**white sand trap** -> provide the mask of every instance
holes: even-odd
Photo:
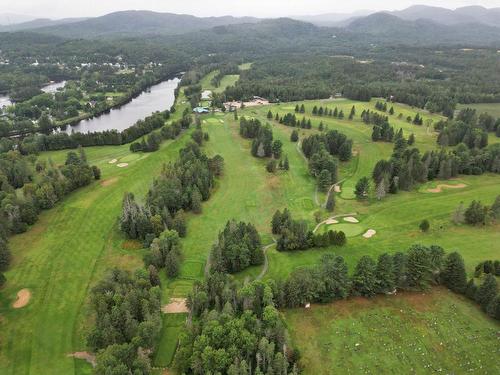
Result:
[[[117,159],[113,159],[108,162],[110,164],[115,164],[117,161]]]
[[[343,220],[350,223],[359,223],[359,221],[355,218],[351,216],[349,217],[344,217]]]
[[[338,221],[334,219],[329,219],[325,221],[325,224],[329,225],[334,224],[338,224]]]
[[[376,234],[376,231],[372,229],[368,229],[370,230],[367,230],[367,232],[363,234],[363,237],[366,238],[370,238]]]
[[[438,193],[442,192],[443,188],[450,189],[457,189],[464,188],[468,185],[466,185],[462,183],[459,184],[453,185],[444,184],[440,184],[435,188],[433,188],[427,189],[427,192],[434,193]]]
[[[78,359],[84,360],[89,363],[94,367],[96,366],[96,359],[95,355],[92,354],[84,351],[85,352],[77,352],[71,353],[66,356],[71,357]]]
[[[21,289],[17,294],[17,300],[13,303],[12,307],[17,309],[25,306],[29,303],[31,296],[31,292],[27,289]]]
[[[116,167],[123,168],[128,166],[128,163],[120,163],[116,165],[118,166]]]
[[[334,192],[339,193],[341,192],[341,187],[339,185],[335,185],[334,188]]]
[[[224,121],[222,120],[218,120],[221,122],[219,123],[224,123]]]
[[[177,313],[185,313],[189,312],[189,311],[186,304],[186,299],[184,298],[170,298],[170,303],[166,305],[161,308],[162,312],[166,314]]]

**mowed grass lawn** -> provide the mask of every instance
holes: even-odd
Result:
[[[339,176],[342,192],[336,195],[336,207],[333,215],[357,212],[358,224],[348,224],[361,227],[349,231],[354,237],[349,238],[347,246],[340,248],[312,249],[307,251],[281,253],[272,248],[268,250],[269,268],[266,278],[285,278],[293,269],[314,264],[324,253],[331,252],[344,256],[352,270],[362,255],[371,255],[375,257],[385,252],[406,251],[409,246],[416,243],[437,244],[449,251],[459,251],[465,259],[468,272],[472,272],[476,264],[485,259],[496,259],[499,255],[498,244],[500,240],[500,224],[483,227],[473,227],[465,225],[454,225],[451,221],[452,214],[462,201],[467,206],[473,199],[479,199],[485,204],[491,204],[500,191],[500,176],[491,174],[479,176],[461,176],[455,181],[436,181],[410,192],[401,192],[396,195],[389,195],[381,201],[373,199],[367,202],[360,202],[354,199],[353,189],[358,179],[364,176],[370,177],[375,163],[382,158],[389,158],[393,148],[393,143],[371,142],[371,126],[364,125],[359,119],[359,114],[364,109],[373,110],[375,102],[362,103],[345,100],[306,102],[306,117],[312,120],[313,130],[299,130],[301,138],[317,132],[320,120],[330,129],[338,129],[354,141],[354,149],[357,154],[350,162],[340,163]],[[396,114],[415,115],[408,106],[394,104],[396,116],[391,116],[390,121],[395,128],[402,128],[407,137],[412,131],[416,137],[416,145],[422,150],[436,149],[436,133],[424,126],[417,126],[398,119]],[[310,116],[313,105],[332,108],[336,106],[348,115],[351,107],[355,105],[357,114],[354,121],[333,119],[326,117]],[[295,103],[248,108],[241,112],[259,118],[265,122],[268,110],[281,115],[294,111]],[[463,183],[467,187],[460,189],[445,189],[440,193],[429,193],[426,189],[437,184],[456,184]],[[417,225],[424,219],[428,219],[432,227],[428,233],[421,233]],[[273,120],[275,133],[290,133],[293,128],[280,125]],[[365,239],[360,235],[369,229],[375,229],[377,234],[369,239]],[[436,121],[441,117],[419,111],[425,120],[429,119]],[[245,275],[256,276],[259,270],[245,272]],[[327,217],[329,213],[323,212],[323,217]],[[335,225],[331,225],[329,229],[335,229]],[[287,146],[292,143],[285,141]],[[490,139],[495,136],[490,133]],[[299,119],[304,115],[298,114]],[[298,159],[305,164],[305,160]]]
[[[480,374],[495,374],[500,372],[498,336],[500,324],[489,318],[473,303],[442,288],[435,288],[427,293],[401,293],[396,296],[381,296],[371,299],[355,298],[326,305],[314,305],[309,309],[300,308],[283,311],[294,344],[299,350],[304,374],[420,374],[438,373],[453,374],[475,373]]]
[[[115,266],[132,270],[143,266],[142,253],[135,244],[127,242],[119,231],[117,223],[121,210],[121,202],[125,191],[133,192],[139,199],[143,198],[154,177],[159,174],[164,163],[177,158],[179,150],[189,138],[189,133],[184,133],[178,140],[165,142],[159,151],[149,154],[131,154],[128,150],[129,145],[85,148],[89,163],[98,165],[102,171],[102,180],[72,193],[52,209],[42,213],[37,223],[25,233],[11,237],[10,244],[13,255],[13,263],[6,275],[8,281],[1,294],[0,301],[0,374],[68,374],[89,372],[89,366],[85,362],[68,357],[68,353],[85,350],[85,335],[89,314],[88,298],[90,289],[102,276],[107,269]],[[25,308],[15,310],[11,306],[17,292],[23,288],[29,288],[32,294],[30,302]],[[66,151],[41,154],[41,158],[50,158],[57,163],[64,162]],[[115,165],[121,161],[129,163],[128,167],[120,168]],[[120,159],[116,164],[109,164],[111,159]]]

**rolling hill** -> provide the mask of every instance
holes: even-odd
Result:
[[[167,35],[176,35],[223,25],[247,23],[252,23],[258,20],[250,17],[237,18],[230,16],[201,18],[189,15],[181,15],[169,13],[160,13],[149,11],[121,11],[69,24],[45,27],[36,29],[37,32],[47,33],[72,38],[120,37],[124,36],[156,34]]]

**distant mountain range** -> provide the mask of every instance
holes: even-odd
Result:
[[[349,14],[333,13],[311,16],[291,17],[296,22],[291,30],[301,31],[307,25],[322,28],[324,32],[336,34],[340,32],[346,32],[371,35],[375,40],[422,44],[444,43],[485,45],[490,44],[500,45],[500,8],[489,9],[478,6],[465,7],[452,10],[444,8],[416,5],[400,11],[382,12],[361,11]],[[262,30],[269,26],[266,20],[250,17],[204,17],[147,11],[121,11],[98,17],[83,19],[70,18],[57,20],[37,19],[6,26],[0,26],[0,31],[29,31],[66,38],[114,38],[153,35],[178,35],[225,26],[250,24],[257,25],[253,30]],[[271,20],[277,22],[284,22],[277,20]],[[303,27],[297,25],[302,23]]]
[[[0,26],[5,26],[17,24],[31,21],[35,19],[36,19],[36,17],[25,15],[9,13],[0,13]]]
[[[218,17],[197,17],[189,15],[183,15],[168,13],[160,13],[149,11],[121,11],[94,18],[80,19],[48,20],[41,19],[8,27],[0,28],[0,31],[12,31],[29,30],[71,38],[85,38],[144,35],[151,34],[176,35],[224,25],[247,23],[253,23],[259,20],[251,17],[244,17],[238,18],[230,16]]]

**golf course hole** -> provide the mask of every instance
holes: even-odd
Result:
[[[31,298],[31,294],[30,290],[25,288],[26,289],[21,289],[17,294],[17,300],[14,302],[12,306],[17,309],[20,308],[25,307],[29,302]]]
[[[347,237],[352,237],[357,236],[365,232],[366,228],[361,225],[356,225],[344,223],[339,223],[341,224],[332,224],[330,225],[326,224],[322,226],[324,232],[326,232],[330,230],[336,231],[340,231],[344,232]]]
[[[376,231],[372,229],[370,229],[366,231],[363,235],[364,238],[369,238],[373,237],[376,233]]]
[[[464,188],[468,185],[462,184],[464,183],[460,183],[458,184],[453,185],[445,184],[440,184],[435,188],[431,188],[427,189],[427,192],[434,193],[439,193],[443,191],[443,189],[459,189]]]

